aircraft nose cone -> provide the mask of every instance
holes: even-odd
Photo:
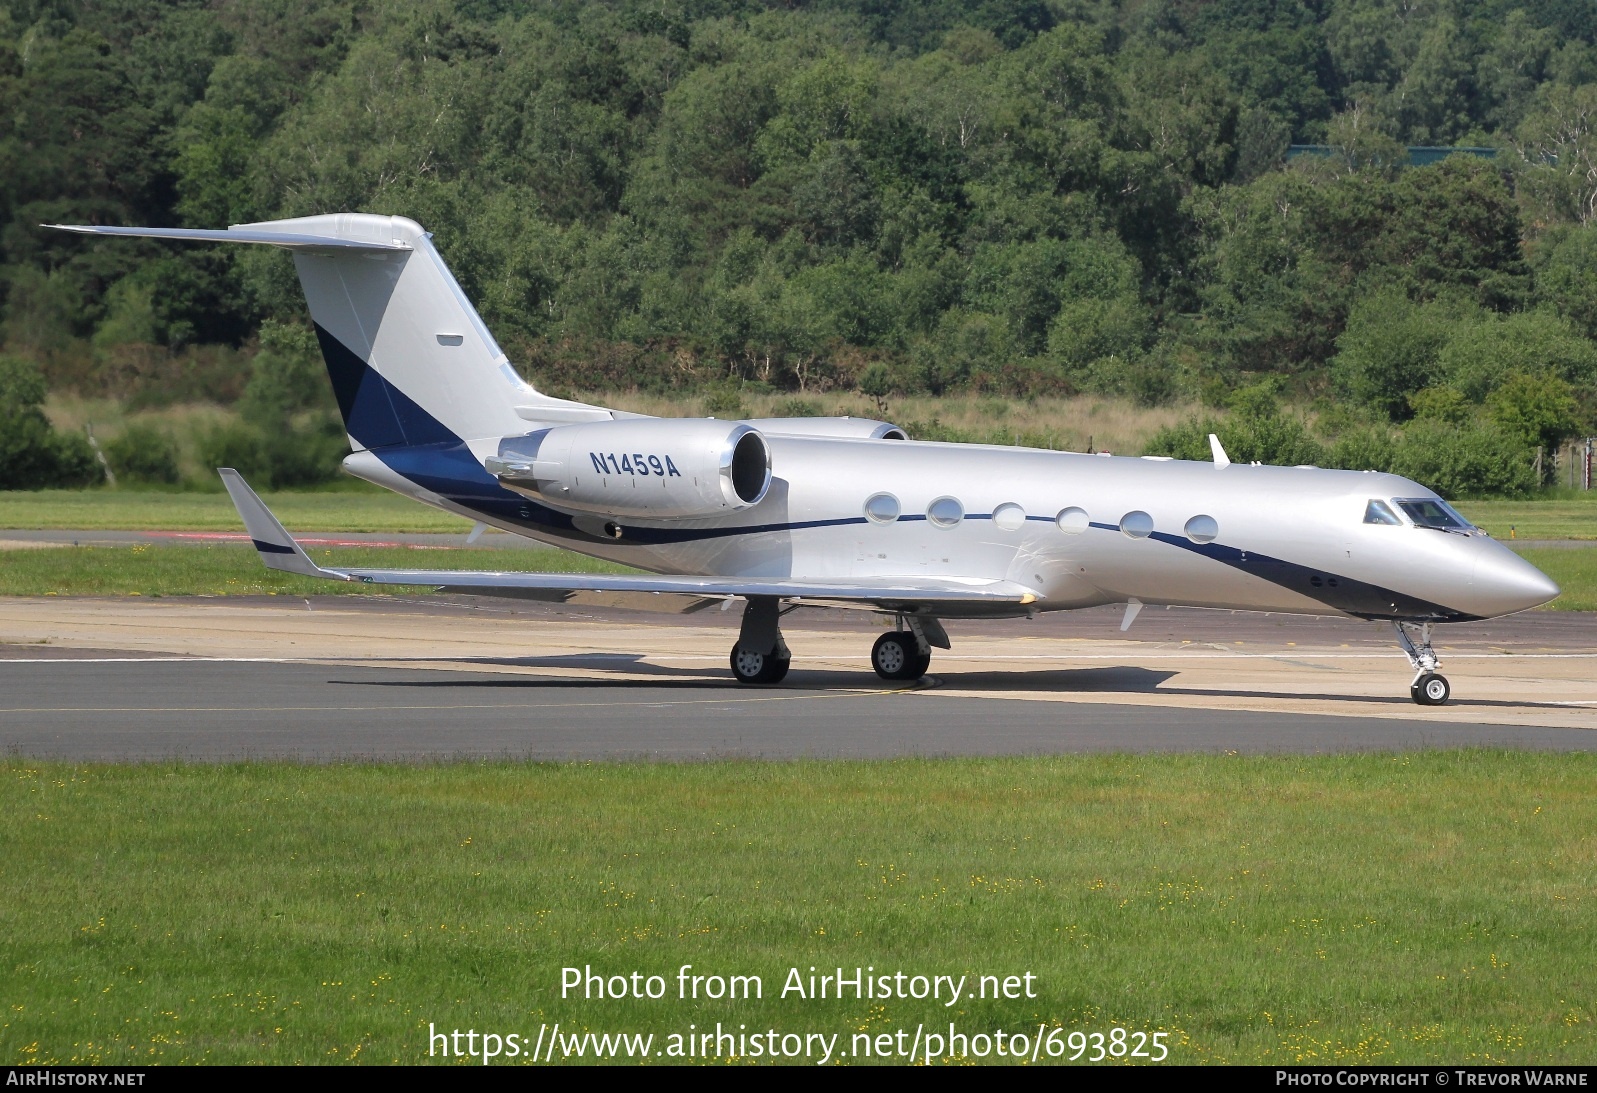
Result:
[[[1492,617],[1529,609],[1550,601],[1560,594],[1559,586],[1538,569],[1504,546],[1494,543],[1495,549],[1478,556],[1473,575],[1472,593],[1476,603],[1476,613],[1486,617]]]

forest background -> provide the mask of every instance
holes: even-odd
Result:
[[[1450,495],[1525,495],[1554,480],[1557,447],[1597,431],[1597,2],[1579,0],[425,0],[415,4],[336,0],[4,0],[0,15],[0,489],[90,483],[102,476],[81,429],[60,426],[62,400],[112,402],[130,417],[104,447],[124,480],[180,484],[185,466],[230,463],[276,487],[331,479],[345,449],[291,267],[277,251],[85,239],[39,228],[46,222],[210,226],[347,209],[402,214],[422,222],[522,374],[551,393],[631,392],[735,417],[754,405],[792,415],[832,412],[844,395],[885,412],[915,396],[965,397],[991,410],[988,432],[914,421],[921,438],[1007,439],[1006,402],[1090,396],[1176,410],[1145,450],[1203,459],[1214,428],[1238,459],[1399,470]],[[1483,148],[1412,167],[1411,145]],[[228,409],[176,419],[156,411],[196,403]],[[1013,433],[1017,443],[1082,442]]]

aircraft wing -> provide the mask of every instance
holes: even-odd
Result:
[[[1039,599],[1036,591],[1008,581],[934,576],[863,579],[834,578],[818,581],[766,578],[645,574],[594,574],[472,570],[324,568],[312,560],[235,470],[223,467],[219,472],[266,567],[307,576],[385,585],[430,586],[456,592],[554,599],[565,593],[686,595],[698,599],[762,596],[826,603],[894,608],[916,605],[1026,606]]]

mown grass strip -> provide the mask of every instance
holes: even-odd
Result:
[[[1543,500],[1457,502],[1455,506],[1464,515],[1499,539],[1597,539],[1597,490]]]
[[[243,525],[226,493],[176,492],[130,489],[0,491],[0,528],[15,529],[240,531]],[[470,521],[373,486],[342,491],[263,493],[262,498],[289,530],[298,532],[460,533],[464,537],[473,527]]]
[[[7,1063],[424,1061],[427,1025],[534,1034],[541,1022],[597,1031],[685,1031],[689,1023],[843,1033],[917,1026],[1168,1030],[1175,1062],[1589,1062],[1597,1053],[1597,1001],[1592,992],[1597,756],[1439,750],[1417,754],[1297,757],[1165,756],[702,764],[189,765],[79,766],[12,759],[0,764],[0,998],[0,1054]],[[789,967],[959,975],[1035,973],[1035,1001],[782,1000]],[[685,963],[701,974],[760,974],[763,1002],[585,1001],[559,996],[562,966],[673,977]]]
[[[246,544],[109,547],[48,547],[0,551],[0,596],[101,595],[163,596],[190,595],[363,595],[414,592],[419,589],[304,577],[267,570],[254,548]],[[523,549],[310,548],[309,552],[318,563],[330,567],[468,569],[584,573],[630,572],[625,567],[559,549],[534,547]]]

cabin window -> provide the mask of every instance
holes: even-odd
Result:
[[[1363,522],[1367,524],[1390,525],[1401,525],[1402,522],[1393,510],[1383,501],[1377,499],[1373,499],[1368,502]]]
[[[1019,530],[1024,526],[1026,519],[1025,511],[1018,503],[1004,503],[993,509],[992,520],[995,526],[1002,530],[1009,531]]]
[[[945,496],[935,500],[928,506],[927,515],[931,523],[942,528],[952,528],[964,519],[964,509],[962,503],[955,498]]]
[[[1211,542],[1219,536],[1218,522],[1210,515],[1196,515],[1187,521],[1184,527],[1184,531],[1189,540],[1195,543],[1202,544]]]
[[[1445,530],[1466,530],[1473,526],[1441,499],[1420,498],[1418,499],[1394,499],[1396,503],[1417,527]]]
[[[1149,537],[1154,528],[1153,518],[1145,512],[1137,510],[1125,514],[1120,523],[1120,529],[1126,536],[1137,539]]]
[[[1056,524],[1063,533],[1070,535],[1076,535],[1085,531],[1089,525],[1089,516],[1082,508],[1072,506],[1061,510],[1056,517]]]
[[[899,500],[890,493],[877,493],[866,500],[864,507],[864,514],[871,521],[878,524],[891,524],[897,520],[901,512]]]

